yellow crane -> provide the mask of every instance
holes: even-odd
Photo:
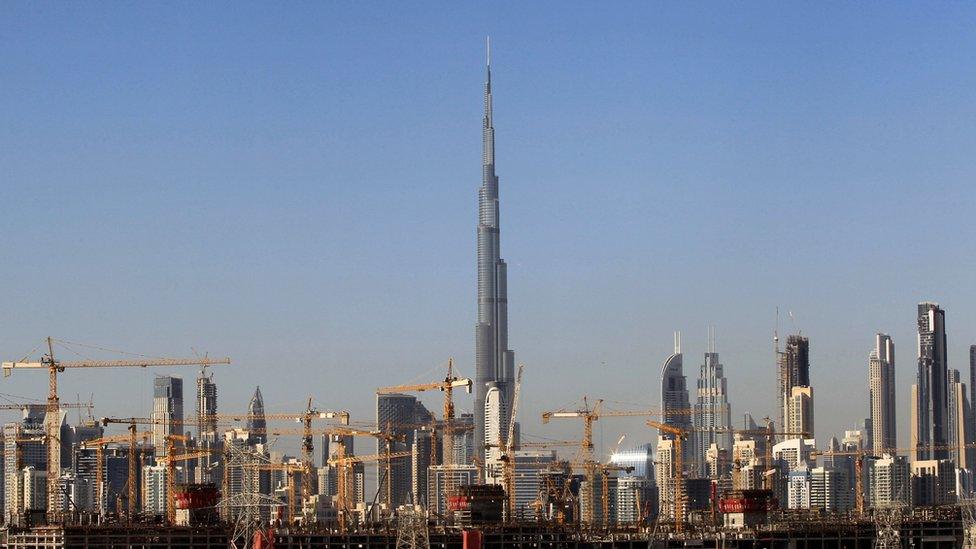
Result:
[[[98,499],[98,509],[100,517],[105,515],[105,509],[104,462],[105,461],[104,450],[105,445],[115,443],[128,442],[130,438],[130,434],[109,436],[84,441],[81,445],[82,448],[94,447],[96,450],[96,492]],[[149,437],[152,433],[147,431],[140,434],[144,437]]]
[[[443,380],[431,383],[401,385],[388,387],[383,387],[376,390],[376,395],[409,392],[422,392],[432,390],[438,390],[444,392],[443,415],[443,458],[442,462],[446,469],[450,469],[453,465],[454,449],[454,435],[453,424],[455,413],[455,409],[453,401],[453,390],[462,388],[470,395],[473,384],[472,380],[468,378],[461,378],[455,375],[453,369],[453,358],[449,358],[447,365],[447,374]],[[445,474],[445,493],[450,495],[452,491],[451,474]],[[378,425],[377,430],[383,427]],[[389,498],[387,502],[393,502]]]
[[[542,423],[546,424],[552,419],[579,419],[583,420],[584,430],[583,437],[580,442],[580,459],[585,475],[587,486],[585,495],[581,496],[587,498],[588,507],[583,517],[583,523],[591,524],[594,522],[595,496],[595,485],[597,473],[600,467],[598,462],[593,457],[593,423],[601,418],[612,417],[635,417],[656,416],[663,415],[657,410],[630,410],[626,411],[608,410],[603,410],[603,400],[597,400],[594,406],[590,409],[586,396],[583,400],[583,408],[575,410],[567,410],[547,411],[542,414]]]
[[[524,366],[519,363],[513,394],[512,404],[508,428],[504,445],[504,453],[501,459],[504,466],[504,485],[507,507],[507,520],[514,521],[515,516],[515,470],[516,462],[514,454],[516,418],[519,404],[522,375]],[[498,441],[500,445],[503,441]]]
[[[54,347],[55,338],[47,337],[46,342],[48,353],[38,361],[23,360],[2,362],[4,377],[8,376],[17,369],[47,370],[49,377],[49,390],[47,402],[47,416],[45,420],[45,430],[48,444],[47,475],[47,497],[48,501],[47,512],[49,523],[56,523],[60,521],[60,510],[57,505],[58,491],[58,483],[61,475],[60,464],[61,447],[59,430],[60,426],[59,416],[60,404],[57,388],[58,380],[58,373],[63,372],[67,369],[87,368],[176,366],[230,364],[230,358],[211,359],[207,357],[192,359],[145,358],[137,360],[95,360],[63,361],[55,358]],[[57,341],[63,344],[67,342]]]
[[[651,427],[656,428],[663,433],[674,435],[674,472],[672,480],[674,484],[674,511],[675,529],[678,534],[683,533],[684,521],[684,508],[685,504],[683,470],[683,442],[687,437],[687,430],[664,423],[652,420],[647,420],[646,424]]]
[[[407,451],[399,452],[392,452],[390,440],[386,446],[386,452],[379,454],[355,456],[346,456],[343,436],[354,435],[380,436],[384,438],[388,436],[386,433],[370,432],[369,433],[351,430],[340,430],[334,440],[337,444],[336,453],[329,459],[328,463],[336,467],[337,485],[338,520],[341,533],[345,532],[351,507],[349,500],[349,468],[352,464],[379,461],[384,461],[389,472],[392,460],[411,456],[412,452]],[[388,498],[391,488],[391,480],[388,472],[386,483]]]

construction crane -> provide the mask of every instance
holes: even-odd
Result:
[[[597,400],[594,406],[590,409],[586,396],[583,400],[583,408],[575,410],[569,410],[547,411],[542,414],[542,423],[546,424],[552,419],[582,419],[584,427],[583,437],[580,441],[580,459],[584,472],[587,484],[587,509],[582,521],[590,524],[594,523],[595,493],[595,485],[599,464],[593,457],[593,423],[601,418],[614,417],[634,417],[661,416],[662,412],[658,410],[630,410],[626,411],[608,410],[603,410],[603,400]],[[680,409],[677,413],[683,413],[686,409]]]
[[[674,491],[674,509],[675,529],[678,534],[683,533],[684,521],[684,508],[685,502],[683,472],[683,442],[687,437],[688,431],[684,429],[660,422],[652,420],[647,420],[646,424],[651,427],[655,428],[664,433],[673,435],[674,445],[674,470],[673,481],[675,486]]]
[[[121,424],[126,425],[129,432],[128,440],[129,444],[128,453],[128,521],[133,520],[137,511],[136,507],[137,497],[137,491],[136,480],[138,475],[136,462],[137,438],[138,425],[143,425],[147,424],[152,425],[158,424],[160,422],[147,418],[113,418],[105,417],[100,420],[105,427],[111,424]]]
[[[360,463],[384,461],[389,469],[393,459],[406,458],[411,456],[412,452],[408,451],[394,452],[388,450],[391,446],[387,445],[387,452],[380,454],[352,456],[345,456],[345,443],[340,443],[337,453],[328,460],[329,465],[335,466],[337,474],[337,486],[338,516],[340,531],[344,533],[348,526],[347,522],[350,508],[348,497],[349,491],[348,482],[349,466],[355,463]],[[387,474],[387,485],[389,491],[389,474]]]
[[[409,392],[422,392],[432,390],[439,390],[444,393],[443,414],[443,448],[442,452],[443,458],[442,462],[445,468],[449,470],[453,466],[454,450],[454,435],[453,426],[455,411],[453,400],[453,390],[463,388],[469,395],[472,391],[473,381],[469,378],[461,378],[454,375],[453,366],[453,358],[449,358],[447,365],[447,374],[443,380],[431,383],[403,385],[377,388],[376,395]],[[449,495],[452,491],[453,475],[449,473],[445,475],[445,492]]]
[[[285,511],[285,521],[290,523],[294,516],[296,515],[297,495],[294,478],[295,473],[302,473],[304,468],[303,464],[287,463],[255,463],[242,466],[264,471],[279,471],[284,473],[285,477],[288,502],[284,507]]]
[[[129,434],[123,435],[116,435],[87,440],[81,443],[82,448],[94,447],[96,450],[96,492],[98,499],[98,509],[100,517],[105,515],[105,507],[104,464],[105,459],[104,452],[104,448],[106,444],[128,442],[130,438]],[[151,436],[152,432],[144,432],[140,434],[144,437]]]
[[[148,358],[137,360],[100,360],[63,361],[55,358],[54,347],[55,338],[47,337],[46,342],[48,353],[38,361],[18,361],[2,362],[4,377],[8,376],[16,369],[47,370],[49,375],[49,390],[47,402],[47,416],[45,420],[45,430],[48,443],[47,468],[47,514],[49,522],[53,524],[60,521],[60,510],[57,504],[59,482],[61,474],[60,465],[61,445],[59,429],[60,425],[59,417],[60,405],[58,391],[58,373],[68,369],[83,368],[131,367],[180,366],[198,366],[222,364],[230,364],[230,358],[212,359],[206,357],[193,359],[161,359]]]
[[[514,453],[516,419],[520,396],[521,382],[524,365],[519,364],[515,382],[511,410],[506,438],[504,442],[504,454],[502,458],[504,466],[504,485],[507,507],[507,519],[513,522],[515,515],[515,469],[516,461]],[[498,441],[500,445],[503,441]]]
[[[313,440],[312,423],[313,419],[338,419],[341,425],[349,425],[350,415],[348,411],[320,411],[312,406],[312,399],[310,396],[306,409],[297,420],[301,423],[303,428],[301,449],[302,469],[302,502],[307,501],[311,495],[312,474],[314,445]]]

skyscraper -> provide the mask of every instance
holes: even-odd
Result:
[[[507,266],[500,256],[500,234],[498,178],[495,173],[494,131],[492,116],[492,99],[489,44],[484,100],[483,139],[483,179],[479,194],[479,219],[477,233],[478,307],[478,322],[476,328],[475,444],[479,445],[475,453],[482,456],[485,452],[481,446],[485,440],[485,407],[489,384],[493,383],[501,392],[505,406],[498,408],[504,410],[510,402],[514,388],[512,383],[514,376],[514,352],[508,348],[507,289]],[[503,416],[497,420],[500,425],[508,424]]]
[[[159,376],[154,379],[153,420],[153,441],[157,454],[161,456],[166,455],[167,444],[166,435],[182,435],[183,419],[183,385],[181,377]]]
[[[897,447],[896,440],[895,362],[894,347],[891,336],[879,332],[876,336],[876,346],[869,356],[869,392],[870,420],[872,440],[868,442],[875,455],[881,456],[885,453],[890,453]]]
[[[683,357],[680,344],[680,333],[676,332],[674,338],[674,353],[665,361],[661,375],[661,408],[663,423],[687,430],[692,428],[691,413],[688,391],[686,385],[686,378],[683,373]],[[685,463],[691,463],[693,458],[697,453],[693,437],[686,444],[682,445],[682,458]],[[670,441],[674,438],[673,434],[661,432],[659,437]]]
[[[946,353],[945,314],[936,302],[923,302],[918,305],[918,366],[916,383],[912,387],[912,426],[911,455],[912,461],[947,459],[950,453],[946,448],[948,441],[948,374]]]
[[[263,444],[267,443],[267,427],[264,409],[263,396],[258,385],[248,405],[248,412],[245,430],[249,433],[248,444],[255,444],[259,443]]]
[[[376,426],[377,430],[400,438],[391,442],[377,437],[377,454],[385,453],[389,443],[393,452],[410,451],[414,443],[415,425],[426,425],[433,422],[434,417],[413,395],[393,393],[376,395]],[[381,461],[377,462],[377,479],[383,479],[384,486],[389,475],[390,494],[381,489],[379,496],[379,502],[389,504],[392,509],[409,502],[412,492],[412,459],[403,459],[393,460],[388,470],[385,462]]]
[[[213,380],[212,374],[208,376],[204,368],[197,379],[196,397],[198,440],[200,447],[212,450],[217,448],[221,441],[217,429],[217,387]],[[213,469],[219,461],[215,455],[209,455],[198,460],[197,467],[190,468],[194,474],[197,482],[209,482],[216,477],[211,476]]]
[[[950,457],[958,468],[972,470],[976,464],[974,460],[974,450],[970,446],[973,440],[971,403],[969,401],[969,393],[959,371],[955,369],[948,369],[948,413],[947,420],[948,424],[949,440],[952,447],[950,451]]]
[[[797,334],[788,336],[786,348],[778,357],[778,400],[780,408],[780,426],[788,426],[791,419],[791,408],[793,401],[793,387],[810,387],[809,367],[809,339]]]
[[[732,452],[732,436],[731,413],[727,392],[727,381],[724,377],[723,366],[719,361],[719,356],[714,347],[713,337],[710,333],[709,342],[709,352],[705,353],[704,362],[701,366],[697,386],[697,398],[694,410],[695,444],[697,453],[696,460],[699,475],[705,475],[705,454],[712,444],[717,444],[719,449]]]
[[[969,350],[970,352],[970,363],[970,405],[976,407],[976,345],[971,345]],[[974,412],[973,417],[974,424],[972,425],[974,436],[976,436],[976,413]]]

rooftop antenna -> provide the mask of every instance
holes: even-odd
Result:
[[[779,338],[778,334],[779,316],[779,309],[777,305],[776,309],[775,318],[774,337],[775,351],[778,358],[780,353],[779,348]]]
[[[681,348],[680,331],[674,331],[674,354],[681,354]]]
[[[487,62],[487,66],[490,67],[491,54],[490,45],[490,35],[488,35],[487,37],[486,35]]]

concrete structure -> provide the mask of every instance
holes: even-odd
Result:
[[[475,421],[474,442],[480,445],[486,440],[485,427],[486,423],[485,408],[487,394],[491,383],[501,391],[501,399],[507,406],[511,401],[514,388],[514,352],[508,348],[507,265],[500,255],[499,181],[495,171],[495,156],[491,78],[490,52],[484,91],[483,144],[483,161],[482,184],[479,190],[479,213],[477,233],[478,318],[476,328]],[[508,424],[505,417],[494,418],[499,424]],[[483,456],[483,448],[476,448],[476,453]]]
[[[675,464],[675,445],[673,440],[659,435],[656,451],[655,483],[658,488],[658,502],[659,516],[664,519],[673,519],[674,513],[675,486],[674,481],[676,477]]]
[[[880,459],[868,460],[866,477],[867,485],[867,504],[872,507],[886,507],[907,506],[912,502],[909,462],[905,456],[897,456],[890,454],[883,454]]]
[[[948,419],[948,373],[946,351],[945,314],[938,304],[930,302],[923,302],[918,305],[917,325],[918,329],[918,365],[916,382],[912,387],[911,418],[911,461],[948,459],[950,452],[945,448],[949,442]]]
[[[912,502],[913,506],[930,506],[949,505],[955,503],[955,487],[956,483],[955,474],[955,468],[951,460],[945,459],[941,460],[918,460],[911,463]]]
[[[708,475],[706,460],[706,452],[715,443],[720,449],[731,452],[732,446],[732,434],[731,411],[728,399],[727,381],[724,375],[724,366],[720,363],[718,354],[714,349],[714,339],[710,333],[709,342],[709,352],[705,353],[704,362],[700,367],[693,421],[695,429],[693,434],[695,441],[697,471],[698,475]]]
[[[394,452],[411,451],[414,440],[415,430],[414,425],[426,425],[432,423],[434,419],[433,415],[412,395],[392,393],[376,395],[376,426],[379,431],[402,438],[402,441],[393,441],[391,450]],[[407,503],[412,494],[412,459],[394,459],[388,472],[387,465],[383,460],[376,463],[377,478],[385,478],[386,474],[390,475],[392,502],[388,500],[386,490],[380,490],[379,501],[394,508]],[[377,437],[377,454],[386,453],[387,441]]]
[[[897,448],[897,442],[895,374],[895,358],[894,345],[890,336],[882,333],[877,333],[875,349],[869,354],[869,405],[872,435],[870,445],[877,456]]]
[[[801,439],[797,438],[784,441],[774,445],[773,450],[773,461],[781,464],[785,472],[789,472],[811,463],[810,455],[816,448],[815,439]]]
[[[791,412],[793,388],[799,386],[810,386],[809,339],[798,334],[788,336],[785,350],[778,357],[778,402],[780,410],[779,426],[788,426],[791,419]]]
[[[790,471],[787,477],[788,496],[786,508],[790,509],[809,509],[811,505],[811,494],[812,488],[811,471],[805,464],[799,467]]]
[[[159,376],[154,379],[153,407],[152,418],[155,422],[152,426],[153,442],[159,456],[165,456],[167,451],[166,435],[181,435],[183,431],[183,381],[180,377],[166,376]]]
[[[651,517],[656,516],[656,507],[657,493],[653,479],[639,476],[627,476],[621,475],[616,478],[616,500],[612,519],[615,524],[621,526],[643,524]]]
[[[215,416],[218,412],[217,403],[217,387],[213,380],[212,374],[208,375],[202,370],[196,381],[197,444],[202,448],[215,450],[214,454],[200,459],[193,469],[194,476],[193,480],[198,483],[216,482],[221,476],[219,453],[222,440]]]

